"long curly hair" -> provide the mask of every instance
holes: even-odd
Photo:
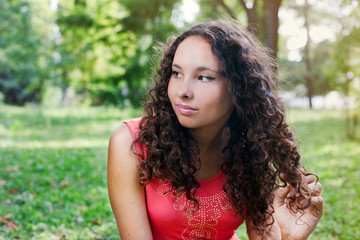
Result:
[[[222,153],[221,171],[225,174],[226,180],[223,189],[233,204],[234,210],[246,220],[252,227],[261,232],[274,222],[272,204],[274,197],[274,192],[277,188],[290,184],[295,192],[288,201],[290,209],[295,212],[302,211],[299,199],[307,198],[310,202],[311,193],[303,179],[303,175],[309,175],[300,162],[300,157],[293,133],[285,121],[283,104],[277,95],[276,62],[271,56],[269,50],[259,44],[254,36],[236,22],[227,22],[219,20],[199,24],[184,32],[179,36],[168,39],[163,55],[155,74],[155,87],[149,91],[149,99],[145,105],[145,115],[140,123],[140,135],[135,141],[146,145],[147,152],[140,166],[140,183],[144,186],[150,182],[152,178],[167,179],[178,193],[185,193],[187,197],[194,205],[194,212],[198,209],[199,204],[194,195],[195,191],[200,186],[194,175],[198,171],[199,161],[199,148],[197,142],[186,129],[180,125],[173,109],[167,93],[168,86],[172,71],[173,59],[177,48],[182,41],[191,36],[197,36],[206,40],[211,44],[213,53],[220,61],[234,109],[225,127],[229,133],[229,139]]]

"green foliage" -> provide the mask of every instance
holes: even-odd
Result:
[[[333,57],[333,51],[332,51],[334,43],[325,40],[319,44],[315,45],[312,56],[312,76],[314,80],[313,82],[314,94],[319,95],[325,94],[335,89],[331,85],[328,77],[328,73],[334,62]]]
[[[330,83],[345,96],[349,97],[350,95],[355,101],[355,108],[354,108],[347,112],[347,118],[346,129],[347,135],[351,138],[356,138],[355,132],[359,125],[360,107],[360,60],[359,56],[360,52],[360,28],[358,23],[360,19],[360,10],[358,7],[354,7],[352,11],[347,18],[342,20],[342,30],[341,35],[335,44],[334,51],[334,59],[332,67],[328,72]]]
[[[70,1],[61,1],[59,7],[57,21],[61,35],[61,43],[55,47],[62,59],[57,63],[56,68],[61,69],[59,73],[59,84],[64,90],[65,98],[68,87],[74,87],[87,93],[94,105],[106,104],[113,104],[123,106],[130,104],[138,106],[144,95],[147,78],[151,64],[151,57],[154,53],[152,46],[158,41],[163,41],[170,32],[175,30],[174,25],[170,22],[171,14],[175,1],[124,1],[120,2],[115,0],[99,1],[88,0],[77,4]]]
[[[121,94],[121,87],[117,84],[122,80],[128,64],[127,58],[134,56],[136,47],[135,43],[136,37],[132,32],[123,30],[122,20],[126,11],[122,5],[116,1],[83,1],[81,5],[77,2],[67,1],[62,1],[57,12],[57,22],[61,36],[61,42],[54,47],[61,57],[60,60],[56,63],[55,68],[60,69],[58,73],[58,84],[63,90],[64,97],[63,102],[66,103],[66,92],[70,86],[89,94],[94,104],[112,103],[116,105],[119,101],[123,101],[126,97]]]
[[[47,109],[0,106],[0,163],[1,167],[0,178],[0,237],[7,239],[119,239],[114,218],[108,200],[106,185],[106,151],[108,139],[113,129],[123,120],[142,115],[138,110],[121,110],[114,108],[67,108]],[[304,110],[289,110],[289,120],[299,141],[303,162],[307,169],[317,174],[323,187],[323,194],[325,201],[325,213],[318,226],[309,239],[331,239],[348,240],[357,239],[360,234],[359,229],[360,169],[358,163],[360,152],[360,143],[346,138],[343,131],[344,117],[341,111],[325,111],[319,112]],[[242,240],[247,239],[245,225],[239,228],[238,233]]]
[[[199,3],[201,7],[200,10],[200,14],[197,18],[202,21],[215,18],[219,16],[224,17],[231,17],[224,7],[225,6],[220,5],[218,0],[199,0]],[[229,7],[235,15],[236,19],[245,27],[247,26],[247,17],[246,12],[242,7],[238,0],[231,0],[229,1],[224,1],[225,5]]]
[[[335,61],[333,65],[332,71],[329,72],[329,74],[332,78],[332,83],[336,86],[343,92],[347,94],[350,86],[355,76],[359,76],[360,72],[359,70],[360,62],[358,56],[360,52],[360,48],[358,47],[360,43],[360,27],[357,26],[357,22],[360,18],[360,9],[354,9],[353,17],[349,17],[348,21],[343,24],[342,34],[339,38],[334,47],[334,55]]]
[[[10,104],[23,105],[27,102],[40,102],[42,97],[43,89],[43,85],[47,77],[46,67],[48,66],[49,56],[46,52],[46,48],[48,45],[48,38],[46,35],[48,28],[45,21],[49,20],[46,12],[40,4],[30,4],[30,2],[21,0],[7,1],[2,0],[0,4],[0,91],[4,96],[4,102]],[[41,21],[36,13],[42,11],[43,13]]]
[[[11,104],[23,105],[27,102],[33,102],[40,103],[44,92],[48,86],[61,88],[63,96],[62,103],[66,106],[69,102],[69,92],[75,91],[83,100],[96,105],[105,104],[112,104],[120,106],[139,105],[144,98],[145,89],[154,63],[152,57],[154,53],[153,46],[159,41],[164,41],[168,35],[176,31],[171,19],[173,7],[181,0],[173,1],[126,1],[108,0],[104,1],[86,0],[69,0],[59,1],[57,10],[50,9],[48,2],[19,0],[11,1],[1,0],[0,5],[0,90],[6,103]]]
[[[71,99],[71,93],[76,93],[76,98],[88,104],[98,105],[139,106],[144,99],[146,91],[149,87],[158,57],[153,47],[159,42],[165,42],[167,37],[178,32],[171,20],[176,9],[180,6],[181,0],[170,1],[162,0],[151,1],[141,0],[108,0],[104,1],[88,0],[60,0],[57,11],[50,9],[49,2],[22,0],[0,0],[0,85],[1,99],[9,104],[23,105],[27,102],[39,103],[43,101],[44,91],[54,87],[62,90],[62,104],[67,105]],[[324,94],[333,89],[339,90],[346,95],[360,96],[358,83],[359,69],[359,28],[357,23],[359,19],[359,10],[355,7],[346,18],[338,19],[332,14],[312,8],[310,16],[313,26],[327,21],[339,23],[344,27],[336,43],[324,42],[311,46],[312,74],[315,94]],[[241,24],[246,25],[248,15],[238,0],[208,1],[199,0],[200,10],[199,20],[205,20],[219,16],[228,16],[232,11]],[[304,82],[305,71],[303,65],[280,58],[280,83],[285,90],[294,90]],[[259,38],[263,41],[265,36],[264,13],[264,1],[258,1],[256,15],[258,19]],[[340,3],[339,8],[347,8],[356,1],[348,0]],[[282,1],[282,8],[288,8],[294,1]],[[221,1],[230,9],[221,6]],[[281,48],[285,49],[285,44],[280,44]]]
[[[313,52],[311,55],[311,60],[313,84],[313,95],[322,95],[327,93],[335,89],[330,80],[329,75],[329,71],[333,71],[334,60],[333,53],[334,44],[328,41],[324,41],[314,46]],[[290,61],[285,58],[281,58],[279,61],[280,68],[279,69],[279,83],[284,90],[291,91],[295,91],[299,97],[300,96],[305,95],[305,92],[297,90],[299,86],[303,86],[305,83],[305,77],[307,73],[304,62],[298,62]]]
[[[302,91],[297,90],[297,86],[305,84],[304,83],[305,65],[299,62],[290,61],[286,59],[280,59],[279,62],[279,66],[280,66],[278,71],[279,85],[281,86],[282,90],[289,91],[296,91],[296,92],[298,96],[305,95],[306,93]]]
[[[134,32],[138,38],[136,42],[137,47],[135,55],[129,58],[128,70],[125,74],[123,79],[125,79],[127,84],[127,90],[129,93],[128,98],[134,106],[140,106],[145,97],[144,94],[149,85],[150,80],[153,74],[154,67],[157,63],[156,52],[153,46],[157,46],[159,42],[165,42],[168,36],[172,35],[177,32],[177,30],[171,20],[172,12],[175,7],[181,0],[170,1],[164,0],[151,1],[143,0],[134,1],[132,0],[121,1],[129,13],[129,14],[123,21],[125,30]]]

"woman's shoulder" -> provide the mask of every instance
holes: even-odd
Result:
[[[112,147],[116,147],[120,146],[123,148],[128,147],[126,146],[131,146],[132,142],[133,142],[133,138],[129,128],[128,127],[125,123],[121,123],[112,133],[110,137],[109,145],[110,149]]]
[[[125,150],[132,149],[132,145],[135,139],[137,139],[139,136],[140,127],[140,123],[143,117],[138,117],[140,118],[136,118],[128,120],[123,121],[112,133],[109,142],[109,150],[112,150],[116,152]],[[135,143],[135,148],[137,153],[141,152],[141,150],[143,146],[141,146],[137,143]]]
[[[142,118],[135,118],[137,119],[132,119],[124,121],[113,131],[110,137],[109,141],[108,150],[109,160],[114,161],[126,161],[133,158],[137,159],[136,155],[133,154],[132,145],[136,137],[138,130],[138,126]],[[134,160],[129,160],[132,161]]]
[[[127,142],[132,142],[134,139],[134,134],[140,129],[139,125],[142,118],[143,117],[138,117],[140,118],[136,118],[123,121],[112,133],[110,139],[110,141],[120,142],[124,143],[124,141]]]
[[[138,118],[127,119],[129,120],[124,120],[123,123],[128,124],[140,124],[140,123],[143,118],[144,117],[136,117]]]
[[[127,126],[131,133],[134,139],[137,137],[137,133],[140,129],[140,125],[141,121],[143,118],[144,117],[140,117],[136,118],[128,120],[123,121],[123,125],[124,124]]]

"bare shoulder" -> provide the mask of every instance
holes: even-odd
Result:
[[[137,155],[133,152],[132,147],[133,139],[131,135],[130,131],[126,124],[122,123],[119,127],[117,127],[111,135],[109,143],[107,171],[108,175],[108,185],[116,184],[115,190],[117,191],[118,187],[124,185],[127,189],[127,186],[131,185],[136,186],[139,182],[139,161]]]
[[[137,162],[137,156],[133,153],[132,148],[133,139],[130,131],[126,124],[122,123],[115,129],[111,135],[109,142],[108,157],[108,161],[113,161],[122,162],[126,161],[129,163],[133,163],[133,164]]]
[[[113,145],[111,146],[114,147],[118,145],[120,147],[131,146],[133,139],[131,133],[129,129],[125,123],[121,123],[112,133],[110,139],[109,145]]]
[[[109,141],[108,154],[108,179],[109,183],[114,181],[119,183],[117,184],[123,184],[125,180],[130,180],[134,182],[134,183],[138,183],[139,170],[138,167],[139,163],[138,156],[133,152],[132,147],[133,139],[130,131],[126,124],[122,123],[113,132],[111,136]]]
[[[145,201],[144,187],[139,184],[139,160],[137,155],[132,150],[133,139],[131,133],[126,124],[122,123],[119,127],[115,129],[110,138],[108,152],[107,179],[109,196],[112,209],[114,214],[121,239],[152,239],[150,226],[147,215],[147,211]]]

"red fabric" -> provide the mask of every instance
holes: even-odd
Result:
[[[232,208],[231,202],[227,200],[225,192],[222,190],[225,180],[225,176],[221,171],[215,176],[206,180],[197,179],[201,186],[197,190],[195,196],[198,200],[200,205],[197,212],[185,211],[192,206],[189,200],[183,195],[176,197],[174,192],[171,188],[171,184],[166,180],[162,180],[154,179],[145,187],[147,208],[154,240],[195,239],[208,239],[239,240],[235,233],[238,227],[243,223],[244,219],[235,218],[235,212]],[[138,136],[140,118],[123,122],[128,126],[134,139]],[[137,144],[136,149],[138,153],[145,152],[144,145]]]

